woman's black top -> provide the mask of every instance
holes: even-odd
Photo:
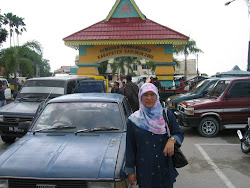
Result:
[[[136,169],[137,182],[140,188],[150,188],[157,187],[172,188],[178,173],[173,165],[172,158],[164,155],[163,151],[165,146],[168,139],[167,133],[163,135],[159,134],[155,134],[151,132],[141,129],[128,119],[127,126],[126,154],[125,173],[134,173],[130,170]],[[173,113],[168,111],[168,116],[171,127],[171,135],[174,135],[175,139],[178,136],[177,141],[182,142],[184,138],[184,134],[177,123]]]

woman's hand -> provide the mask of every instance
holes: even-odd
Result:
[[[134,185],[136,182],[136,174],[128,174],[128,180],[131,185]]]
[[[167,155],[171,157],[174,153],[174,142],[170,140],[168,140],[163,151],[164,155],[167,156]]]

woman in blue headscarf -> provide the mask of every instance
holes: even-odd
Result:
[[[139,110],[133,113],[128,119],[127,126],[126,149],[126,157],[125,172],[131,185],[138,183],[140,188],[172,188],[178,174],[173,165],[173,162],[171,157],[174,153],[174,144],[180,146],[184,138],[184,134],[176,121],[174,114],[169,110],[167,110],[168,123],[171,130],[171,138],[169,138],[165,127],[165,121],[163,115],[163,109],[161,104],[160,104],[158,91],[154,84],[150,83],[146,83],[141,86],[139,93],[139,102],[140,106]]]

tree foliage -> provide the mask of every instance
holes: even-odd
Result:
[[[51,75],[50,70],[50,66],[48,62],[48,60],[43,59],[42,54],[42,49],[40,44],[36,41],[30,41],[21,46],[17,46],[4,49],[3,48],[0,52],[0,66],[4,68],[4,72],[6,77],[8,78],[9,74],[13,73],[15,78],[16,78],[18,72],[20,76],[29,77],[33,77],[39,69],[40,75],[41,76],[49,76]],[[14,90],[17,91],[17,88]]]
[[[196,42],[193,40],[189,40],[186,45],[182,46],[178,46],[175,48],[174,49],[174,53],[178,55],[180,54],[184,54],[185,58],[185,63],[184,76],[186,79],[187,75],[187,57],[191,54],[203,53],[203,51],[196,46]]]
[[[2,22],[4,25],[8,25],[9,29],[10,42],[10,46],[12,46],[12,38],[14,43],[15,42],[14,37],[14,33],[16,33],[16,37],[17,41],[16,42],[18,47],[19,43],[19,35],[21,35],[25,30],[26,32],[26,27],[25,29],[26,24],[24,22],[24,18],[20,17],[17,16],[11,13],[7,13],[2,16]],[[15,43],[14,46],[16,46]]]
[[[107,70],[108,60],[101,62],[98,67],[99,74],[101,74],[101,75],[105,73]]]

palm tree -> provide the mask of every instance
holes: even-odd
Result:
[[[0,46],[2,42],[5,42],[8,35],[8,33],[6,29],[2,28],[2,24],[4,23],[4,15],[3,17],[0,13]]]
[[[10,47],[11,45],[11,39],[13,35],[13,30],[15,19],[15,15],[14,15],[11,13],[6,13],[8,14],[4,14],[4,24],[7,25],[8,23],[9,27],[10,41]]]
[[[184,54],[185,58],[185,63],[184,76],[186,80],[187,74],[187,59],[188,55],[192,54],[203,53],[203,51],[196,46],[196,42],[194,40],[190,40],[185,46],[179,46],[174,49],[174,53],[178,55],[179,54]]]
[[[19,38],[18,36],[21,35],[25,30],[26,32],[26,28],[23,26],[26,26],[25,22],[24,24],[24,18],[18,17],[16,16],[14,21],[15,23],[15,32],[17,36],[17,45],[19,46]]]

